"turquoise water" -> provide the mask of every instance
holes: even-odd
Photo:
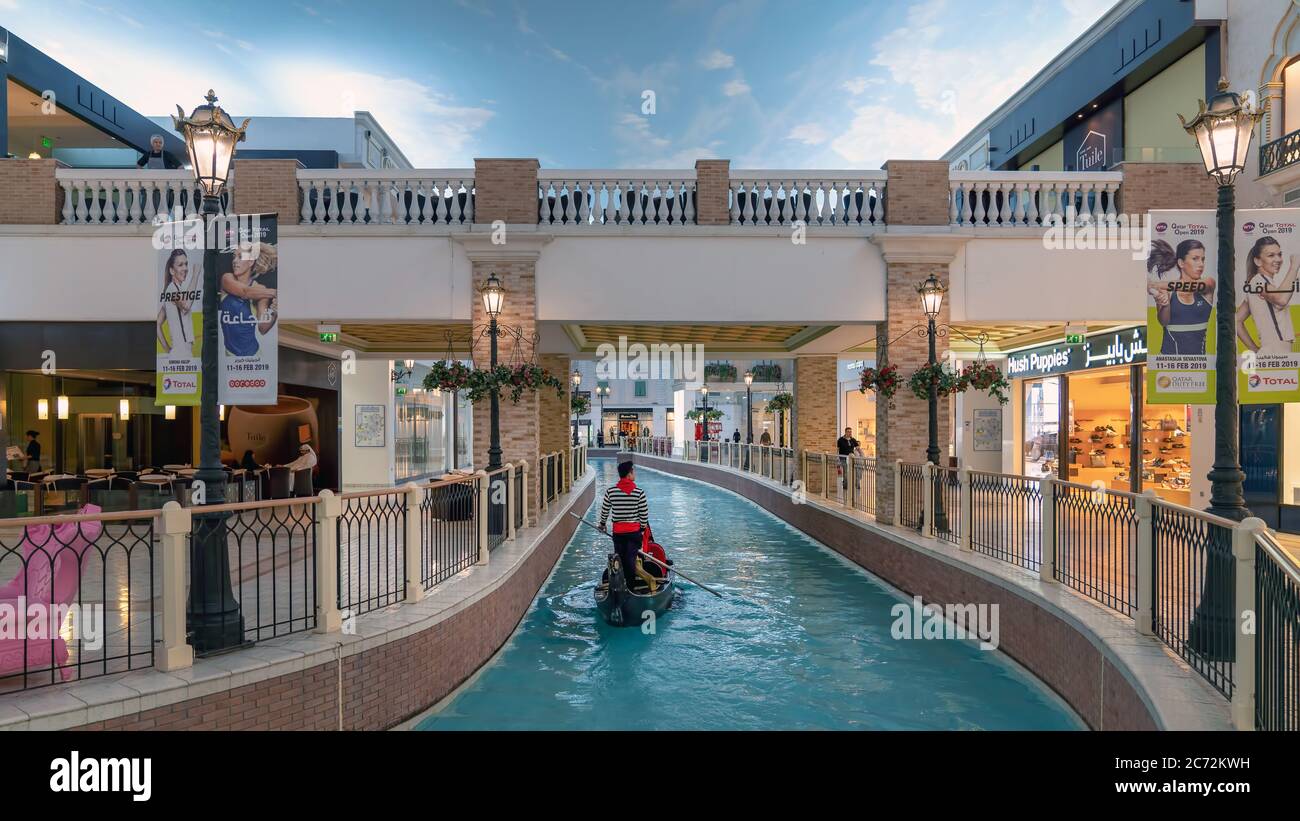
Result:
[[[648,492],[654,535],[681,569],[724,594],[721,600],[682,580],[672,607],[657,620],[652,636],[635,627],[614,628],[601,621],[591,593],[605,561],[609,539],[582,524],[519,628],[498,657],[449,703],[418,725],[423,730],[521,729],[1082,729],[1082,724],[1058,698],[996,652],[982,651],[973,641],[893,639],[891,607],[901,601],[891,590],[751,502],[704,484],[642,469],[637,482]],[[595,522],[600,492],[617,478],[612,461],[598,460],[597,501],[586,517]]]

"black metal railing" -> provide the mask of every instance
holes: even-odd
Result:
[[[852,457],[851,462],[851,468],[855,490],[853,498],[854,508],[872,515],[876,515],[876,496],[878,487],[877,474],[877,460],[873,458]]]
[[[338,608],[355,616],[388,606],[405,598],[405,524],[407,513],[406,491],[394,490],[351,494],[341,496],[341,512],[337,521],[338,583]]]
[[[1260,177],[1300,162],[1300,129],[1289,133],[1274,141],[1261,145],[1259,152],[1259,171]]]
[[[805,492],[810,495],[822,495],[824,491],[823,482],[824,475],[823,466],[825,453],[805,452],[805,474],[804,478],[805,484]]]
[[[277,503],[229,513],[225,529],[233,594],[238,602],[246,641],[256,641],[313,629],[316,625],[316,504],[312,501]],[[197,514],[193,520],[191,539],[201,531]]]
[[[1266,535],[1255,544],[1256,591],[1255,678],[1255,727],[1261,730],[1300,730],[1300,574],[1285,558],[1271,536]]]
[[[1156,502],[1153,506],[1153,589],[1152,626],[1154,634],[1227,698],[1232,697],[1235,650],[1234,586],[1235,566],[1232,551],[1232,523],[1187,509]]]
[[[937,466],[932,469],[933,473],[932,487],[936,506],[934,536],[957,545],[961,540],[962,516],[961,503],[961,485],[958,470],[951,468]]]
[[[970,542],[973,550],[1036,572],[1041,566],[1041,519],[1042,497],[1040,480],[1028,477],[970,471],[971,501]]]
[[[924,485],[923,464],[902,463],[899,472],[899,487],[895,490],[899,495],[899,514],[900,522],[903,526],[917,529],[921,528],[924,515]]]
[[[38,687],[149,667],[154,664],[156,578],[153,545],[155,518],[123,516],[116,518],[80,518],[55,523],[37,522],[20,527],[0,527],[0,606],[9,629],[0,634],[0,692]]]
[[[509,469],[502,469],[488,475],[487,511],[488,515],[487,530],[488,551],[494,550],[502,544],[508,535],[509,525],[507,516],[509,512],[511,485]]]
[[[1138,526],[1137,498],[1133,494],[1062,482],[1053,485],[1055,541],[1054,577],[1062,583],[1109,608],[1133,618],[1136,608],[1136,565]]]
[[[475,564],[479,558],[478,536],[479,532],[478,493],[475,479],[445,481],[423,489],[420,503],[421,577],[423,586],[427,590]]]
[[[524,528],[526,526],[524,502],[525,472],[521,469],[516,469],[513,474],[513,481],[512,479],[514,498],[517,500],[514,506],[514,525],[517,530]]]

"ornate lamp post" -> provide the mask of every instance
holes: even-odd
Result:
[[[597,424],[597,447],[604,447],[603,417],[604,415],[604,399],[610,393],[610,386],[598,383],[595,390],[600,402],[600,418]]]
[[[927,318],[928,363],[931,367],[936,364],[936,343],[937,331],[936,322],[940,312],[943,298],[946,288],[932,273],[918,289],[921,299],[922,309]],[[928,441],[926,453],[927,461],[938,466],[940,454],[938,442],[937,388],[933,383],[929,386],[927,403],[928,425]],[[934,498],[934,527],[941,532],[947,530],[946,514],[942,504],[941,481],[938,477],[945,474],[936,473]]]
[[[490,367],[495,370],[498,364],[498,339],[500,332],[498,321],[504,303],[505,291],[495,273],[491,273],[480,290],[485,311],[489,317],[488,333],[490,342]],[[501,467],[500,426],[499,398],[494,390],[490,395],[490,436],[487,471],[491,472]]]
[[[707,385],[703,385],[700,390],[701,392],[703,406],[701,418],[703,423],[702,425],[701,442],[708,442],[708,399],[709,389]]]
[[[752,384],[754,379],[752,371],[746,371],[744,375],[744,379],[746,386],[746,409],[747,415],[746,444],[752,444],[753,440],[752,433]]]
[[[220,416],[218,406],[219,329],[217,251],[219,201],[228,179],[237,143],[244,139],[249,120],[237,127],[219,105],[212,90],[208,91],[206,104],[198,106],[187,118],[178,104],[173,126],[183,135],[196,182],[203,189],[202,208],[204,231],[200,421],[200,465],[194,476],[203,491],[204,505],[225,503],[225,475],[220,459]],[[226,514],[195,513],[195,530],[191,539],[189,603],[187,609],[187,627],[195,651],[201,655],[243,644],[244,626],[240,605],[232,593],[226,535]]]
[[[578,428],[579,424],[577,412],[575,408],[573,414],[574,416],[572,442],[575,447],[579,444]],[[575,368],[572,374],[572,382],[575,395],[581,383],[581,373]]]
[[[1212,484],[1209,513],[1238,522],[1250,515],[1244,501],[1243,486],[1244,477],[1239,460],[1239,411],[1235,340],[1236,290],[1234,275],[1235,247],[1235,177],[1244,169],[1253,131],[1263,112],[1245,103],[1238,94],[1229,91],[1226,79],[1220,78],[1217,94],[1207,103],[1200,101],[1198,113],[1190,122],[1179,116],[1184,129],[1196,139],[1206,170],[1218,185],[1216,224],[1218,235],[1215,365],[1216,389],[1215,422],[1215,459],[1208,477]],[[1201,598],[1189,626],[1189,644],[1196,652],[1212,660],[1232,660],[1234,627],[1231,537],[1215,529],[1223,537],[1207,547],[1205,577]]]

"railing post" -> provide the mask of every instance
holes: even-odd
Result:
[[[801,476],[803,487],[805,494],[809,492],[808,479],[808,452],[805,450],[800,451],[801,467]]]
[[[959,484],[960,528],[960,547],[965,550],[972,550],[973,493],[971,483],[971,472],[968,466],[964,465],[958,471]]]
[[[317,619],[315,633],[335,633],[341,629],[341,616],[338,606],[338,549],[337,536],[338,520],[341,515],[341,499],[328,489],[323,489],[318,493],[320,501],[316,505],[315,545],[316,561],[316,597]]]
[[[193,650],[186,640],[187,580],[188,542],[192,525],[191,510],[180,506],[176,501],[169,501],[162,508],[160,519],[161,526],[162,580],[162,646],[155,657],[154,666],[163,672],[193,667]]]
[[[846,490],[845,497],[845,507],[851,511],[855,506],[854,501],[856,493],[856,473],[853,462],[856,457],[850,455],[844,459],[845,481]]]
[[[548,457],[544,455],[539,455],[538,459],[539,471],[538,475],[539,487],[539,506],[541,514],[547,512],[549,506],[546,482],[548,462]]]
[[[893,511],[893,522],[895,526],[902,526],[902,459],[895,459],[894,464],[894,488]]]
[[[522,479],[520,483],[522,490],[519,503],[522,507],[523,514],[522,518],[524,527],[529,527],[529,506],[528,502],[529,494],[529,478],[528,461],[525,459],[520,461],[518,467],[522,474]]]
[[[478,506],[478,521],[477,534],[479,551],[478,564],[487,564],[489,556],[488,531],[488,475],[483,469],[474,473],[478,484],[477,502]]]
[[[935,531],[933,523],[934,515],[934,485],[933,478],[935,465],[928,461],[922,467],[922,475],[923,525],[922,534],[926,536],[935,536]]]
[[[404,531],[406,592],[406,601],[411,603],[421,601],[424,597],[422,574],[422,553],[420,519],[420,510],[423,491],[417,483],[408,483],[405,490],[405,527]]]
[[[822,457],[822,480],[821,482],[823,499],[830,500],[829,479],[829,470],[830,454],[827,452],[823,452]]]
[[[1056,530],[1055,525],[1055,485],[1057,480],[1053,477],[1047,476],[1040,480],[1041,498],[1041,513],[1040,518],[1041,534],[1040,581],[1055,583]]]
[[[1233,528],[1233,554],[1236,560],[1235,575],[1235,606],[1232,613],[1235,637],[1235,664],[1231,709],[1235,730],[1250,731],[1255,730],[1256,673],[1255,632],[1246,632],[1244,614],[1250,613],[1257,629],[1256,598],[1256,536],[1266,529],[1266,522],[1256,517],[1248,517]]]
[[[516,485],[515,478],[519,467],[513,463],[506,463],[506,495],[507,501],[506,508],[507,530],[507,538],[512,541],[516,538],[516,528],[515,524],[516,510],[519,502],[514,491]]]
[[[1138,496],[1136,502],[1137,529],[1136,550],[1136,604],[1135,621],[1137,632],[1143,635],[1153,635],[1153,583],[1154,561],[1153,500],[1158,496],[1154,490],[1148,489]]]

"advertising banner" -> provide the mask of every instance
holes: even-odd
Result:
[[[229,216],[224,223],[225,240],[218,255],[219,294],[218,299],[220,350],[218,398],[220,403],[228,405],[274,405],[278,401],[278,237],[276,215]]]
[[[1238,288],[1235,324],[1237,340],[1239,401],[1243,404],[1268,404],[1300,401],[1300,354],[1296,345],[1296,328],[1300,326],[1300,300],[1293,298],[1300,287],[1300,238],[1296,235],[1300,221],[1300,208],[1238,210],[1236,217],[1236,244],[1235,277]]]
[[[1146,400],[1149,404],[1215,404],[1214,356],[1217,348],[1216,311],[1217,234],[1214,211],[1210,210],[1150,211],[1151,234],[1146,266],[1148,366]]]
[[[188,250],[185,246],[191,242],[163,242],[156,256],[156,277],[158,298],[156,324],[156,400],[158,405],[196,406],[201,402],[201,348],[203,321],[202,265],[203,261],[202,247]],[[164,225],[157,235],[167,238],[182,238],[188,234],[202,236],[201,222],[192,220]]]

